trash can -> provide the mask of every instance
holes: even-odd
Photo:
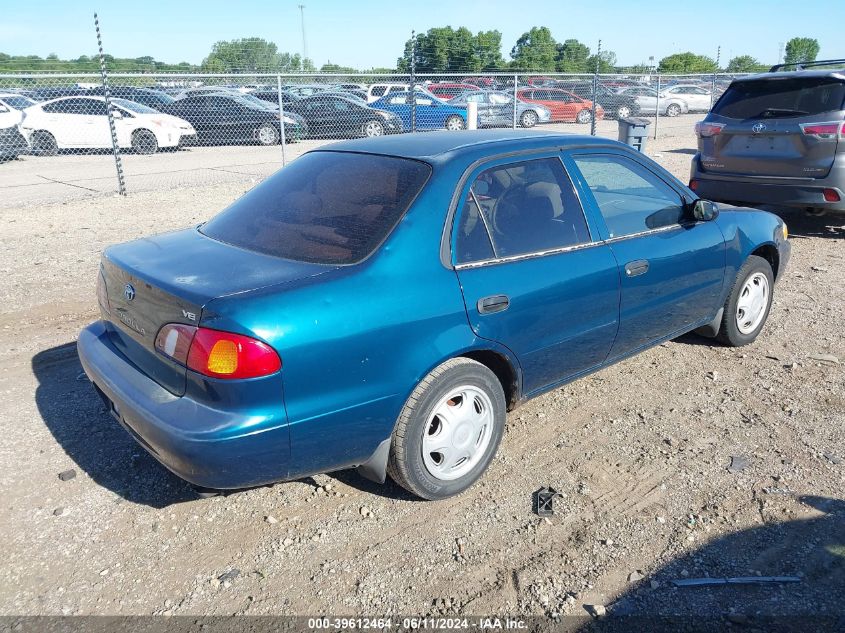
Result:
[[[641,152],[645,150],[646,140],[648,136],[648,128],[651,122],[647,119],[634,117],[627,117],[618,119],[618,140],[625,143]]]

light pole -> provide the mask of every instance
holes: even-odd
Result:
[[[301,13],[301,31],[302,37],[303,59],[303,70],[305,70],[305,62],[308,58],[308,54],[306,41],[306,37],[304,17],[304,13],[305,5],[299,3],[298,7]]]

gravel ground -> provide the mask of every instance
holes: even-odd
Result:
[[[109,244],[203,221],[251,186],[247,181],[137,193],[128,198],[88,197],[62,203],[3,206],[0,297],[0,447],[2,492],[0,614],[464,614],[510,613],[554,618],[588,614],[587,605],[599,605],[611,613],[726,616],[722,626],[744,626],[766,615],[845,616],[845,443],[843,366],[822,354],[845,359],[842,333],[845,218],[783,214],[793,234],[793,259],[776,289],[775,304],[764,334],[752,346],[734,350],[688,335],[531,401],[511,413],[498,456],[478,485],[456,498],[436,503],[415,501],[394,484],[375,485],[348,471],[202,500],[160,466],[108,417],[81,371],[73,344],[80,327],[97,317],[94,284],[100,251]],[[795,584],[681,589],[670,585],[672,578],[796,575]],[[695,138],[690,134],[651,142],[650,154],[685,180]],[[562,493],[555,516],[543,520],[531,513],[531,492],[548,484]]]

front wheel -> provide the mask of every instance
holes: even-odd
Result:
[[[272,124],[262,124],[256,131],[255,137],[261,145],[268,146],[277,144],[279,140],[279,133],[276,127]]]
[[[394,431],[388,463],[388,473],[394,481],[415,495],[429,500],[444,499],[468,489],[484,472],[493,458],[500,442],[505,425],[506,405],[503,389],[495,374],[484,365],[466,358],[456,358],[445,362],[436,368],[419,383],[404,406]]]
[[[631,107],[623,105],[618,107],[617,112],[617,118],[622,119],[626,118],[631,116]]]
[[[465,127],[465,123],[463,119],[459,116],[455,115],[448,118],[445,123],[445,128],[448,130],[463,130]]]
[[[137,154],[150,155],[158,151],[158,143],[156,137],[150,130],[138,130],[133,133],[131,141],[133,151]]]
[[[520,116],[520,123],[523,128],[530,128],[535,126],[538,122],[539,118],[537,114],[532,110],[527,110]]]
[[[752,255],[746,261],[738,273],[732,290],[725,304],[721,326],[717,338],[724,344],[736,347],[752,343],[760,333],[766,321],[772,304],[774,280],[772,268],[768,261],[761,257]]]
[[[379,121],[375,120],[371,120],[363,124],[362,132],[365,137],[376,137],[381,136],[385,133],[383,124]]]
[[[591,122],[592,118],[592,112],[588,109],[583,109],[578,112],[576,119],[576,123],[586,124]]]

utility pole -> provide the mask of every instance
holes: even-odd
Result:
[[[298,7],[301,13],[301,30],[302,38],[303,60],[303,70],[305,70],[305,62],[308,58],[308,53],[306,39],[306,35],[304,17],[304,13],[305,5],[299,3]]]
[[[602,42],[599,38],[596,55],[596,62],[595,71],[593,76],[592,93],[592,102],[590,134],[592,136],[596,135],[597,98],[598,82],[598,76],[600,68],[601,58],[601,48]]]

